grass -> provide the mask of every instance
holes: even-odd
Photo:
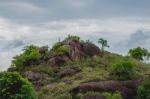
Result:
[[[116,53],[105,52],[104,56],[102,57],[98,56],[94,58],[90,58],[82,59],[81,61],[69,62],[61,65],[59,68],[55,69],[54,69],[49,66],[45,65],[41,65],[29,67],[25,68],[24,71],[28,71],[28,70],[41,73],[48,75],[49,79],[50,77],[51,79],[50,81],[47,77],[43,77],[43,78],[40,83],[42,83],[43,87],[38,91],[38,95],[39,99],[73,99],[72,95],[70,93],[71,90],[81,84],[84,83],[95,81],[105,80],[109,80],[110,78],[110,68],[112,63],[121,59],[128,59],[132,61],[135,65],[134,68],[137,76],[145,76],[146,73],[150,73],[150,64],[145,64],[139,61],[129,57],[124,57],[120,55],[114,54]],[[61,78],[59,78],[56,74],[56,73],[70,67],[77,67],[81,69],[81,72],[78,73],[72,76]],[[79,93],[83,95],[91,95],[95,94],[95,95],[99,94],[103,96],[103,95],[107,97],[106,99],[121,99],[118,93],[103,93],[103,94],[92,92],[90,92],[86,94]],[[114,98],[109,98],[111,97],[116,97]],[[115,98],[118,97],[120,98]],[[81,99],[83,98],[78,98]]]

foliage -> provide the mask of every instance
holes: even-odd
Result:
[[[104,47],[109,47],[107,40],[106,40],[102,38],[101,37],[98,41],[98,44],[99,42],[102,46],[101,51],[102,49],[102,57],[104,53]]]
[[[68,37],[65,38],[65,40],[71,40],[69,39],[73,40],[77,40],[80,41],[80,37],[79,36],[71,35],[69,33]]]
[[[68,48],[64,46],[63,45],[61,42],[57,42],[57,43],[53,45],[52,49],[50,51],[51,56],[64,55],[69,55],[69,48]]]
[[[14,72],[15,73],[11,72],[0,72],[0,95],[1,99],[37,99],[36,96],[35,92],[31,83],[26,79],[22,78],[19,74]]]
[[[138,91],[137,92],[138,94],[137,99],[150,99],[150,79],[146,78],[142,84],[138,87]]]
[[[13,58],[12,62],[12,66],[14,66],[18,68],[18,70],[25,69],[25,67],[36,65],[38,65],[44,62],[46,62],[49,56],[48,46],[44,46],[40,47],[33,45],[28,45],[30,46],[25,46],[22,53],[21,54],[14,57]]]
[[[135,73],[134,69],[134,65],[131,61],[127,60],[121,60],[114,62],[111,66],[111,74],[112,74],[114,78],[121,80],[131,79],[134,75]]]
[[[19,68],[19,67],[23,66],[23,67],[27,66],[36,65],[40,63],[40,58],[41,56],[39,52],[39,48],[38,47],[34,45],[29,45],[31,46],[27,46],[23,49],[23,53],[14,57],[12,62],[12,66],[15,66]]]
[[[150,54],[147,49],[139,47],[131,49],[130,49],[128,53],[129,53],[130,56],[134,58],[139,60],[143,60],[144,56],[145,57],[149,58]]]
[[[47,46],[43,46],[39,48],[39,52],[41,56],[40,60],[41,59],[43,61],[47,61],[49,57],[49,49],[48,51],[49,47]]]
[[[48,46],[46,46],[40,47],[32,45],[25,47],[22,54],[19,55],[15,57],[12,63],[14,67],[15,66],[19,68],[18,71],[21,69],[23,70],[20,72],[31,71],[36,72],[41,74],[42,76],[38,81],[34,81],[35,86],[39,87],[39,84],[41,88],[38,93],[38,98],[41,99],[70,99],[75,98],[71,96],[75,94],[70,92],[72,91],[71,90],[84,83],[100,81],[107,80],[111,77],[113,77],[110,79],[125,80],[133,78],[135,73],[139,73],[139,75],[143,75],[150,72],[150,66],[143,63],[129,56],[126,57],[127,60],[124,60],[124,57],[115,53],[111,53],[103,50],[105,47],[109,47],[107,43],[107,40],[101,39],[99,39],[99,43],[102,45],[103,57],[99,56],[94,56],[93,58],[89,57],[83,58],[81,60],[77,61],[69,61],[66,63],[54,68],[47,65],[47,60],[54,56],[63,55],[69,55],[70,49],[61,42],[60,41],[53,45],[51,49],[49,51]],[[106,99],[122,99],[120,93],[111,93],[103,92],[105,93],[93,92],[89,92],[87,93],[79,93],[78,95],[79,97],[83,97],[85,95],[98,95],[106,97]],[[57,75],[59,72],[67,68],[71,68],[72,67],[77,67],[82,70],[78,73],[74,75],[61,78]],[[83,44],[88,43],[93,43],[89,40],[85,41],[79,39],[81,37],[68,35],[68,36],[65,40],[71,39],[75,40],[79,40],[79,42]],[[147,53],[143,53],[144,56]],[[21,67],[25,67],[26,68],[21,68]]]

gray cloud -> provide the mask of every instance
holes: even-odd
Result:
[[[24,46],[22,45],[26,45],[25,44],[23,41],[15,39],[16,40],[6,40],[2,39],[4,40],[0,40],[0,46],[1,44],[0,51],[2,50],[6,50],[5,51],[19,47]]]
[[[139,47],[138,46],[146,48],[150,50],[149,41],[150,43],[150,31],[148,31],[143,29],[141,30],[137,30],[135,33],[131,34],[129,38],[124,41],[122,41],[116,44],[114,48],[116,48],[117,51],[122,53],[127,54],[128,50],[135,47]]]
[[[129,48],[134,47],[141,45],[144,47],[149,48],[150,36],[150,6],[150,0],[0,0],[0,59],[4,61],[0,61],[0,70],[5,69],[9,66],[13,56],[21,52],[21,50],[24,46],[28,44],[47,45],[51,46],[60,38],[62,39],[69,34],[81,36],[84,40],[89,39],[96,43],[97,43],[98,38],[102,37],[108,40],[110,46],[109,50],[115,52],[126,53]]]
[[[39,22],[45,22],[51,20],[70,20],[77,19],[96,19],[103,18],[122,17],[150,17],[150,7],[150,1],[148,0],[46,0],[42,1],[32,0],[12,0],[14,1],[6,0],[2,0],[4,1],[0,1],[0,16],[2,16],[15,21],[20,22],[26,23]]]

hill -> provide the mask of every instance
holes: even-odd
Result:
[[[10,72],[14,72],[14,71],[18,72],[32,82],[36,90],[39,99],[133,99],[137,96],[137,92],[138,88],[142,83],[144,79],[150,71],[150,65],[144,63],[129,56],[123,56],[118,54],[105,51],[102,54],[102,50],[97,46],[88,40],[86,41],[81,40],[80,37],[74,36],[68,36],[65,40],[57,42],[50,50],[47,46],[40,47],[32,45],[25,47],[22,54],[15,56],[12,62],[12,67],[7,70]],[[120,64],[122,65],[120,67],[116,67]]]

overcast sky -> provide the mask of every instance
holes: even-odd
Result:
[[[150,49],[150,0],[0,0],[0,70],[3,70],[9,67],[13,56],[21,52],[22,47],[29,44],[46,45],[50,46],[60,38],[63,39],[67,34],[77,35],[84,39],[89,39],[96,43],[98,39],[102,37],[108,40],[110,47],[108,50],[122,54],[127,54],[129,48],[140,46]]]

